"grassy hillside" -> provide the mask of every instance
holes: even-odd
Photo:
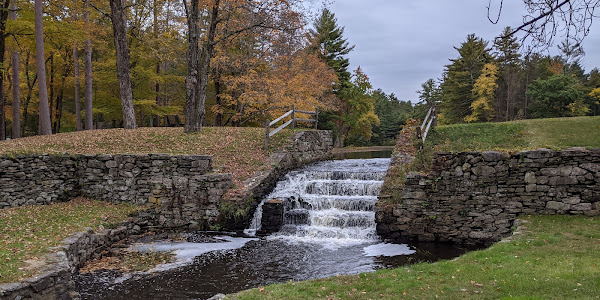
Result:
[[[594,117],[580,117],[524,120],[498,123],[457,124],[453,125],[439,126],[430,134],[426,143],[430,145],[436,145],[439,151],[472,151],[495,150],[512,150],[542,148],[562,149],[572,147],[579,147],[600,148],[600,116]]]
[[[522,232],[516,235],[509,241],[498,243],[487,249],[468,253],[454,260],[418,264],[390,270],[380,270],[376,272],[349,276],[341,276],[318,280],[273,285],[242,292],[227,298],[238,299],[596,299],[600,292],[600,267],[598,256],[600,249],[600,219],[578,216],[526,216],[527,223],[521,228]]]
[[[251,176],[256,170],[266,167],[267,160],[269,153],[264,151],[264,128],[204,127],[201,133],[185,134],[182,128],[145,128],[133,130],[116,129],[75,132],[44,136],[36,136],[8,141],[0,141],[0,155],[14,155],[26,153],[39,153],[60,154],[64,152],[72,154],[119,154],[124,153],[137,154],[152,153],[213,155],[213,166],[216,172],[232,173],[235,184],[239,187],[241,182]],[[271,138],[271,151],[281,148],[294,132],[290,130],[284,130]]]
[[[43,265],[35,265],[48,251],[48,247],[58,246],[61,241],[73,233],[82,231],[87,227],[97,229],[101,226],[108,227],[126,220],[128,215],[141,209],[143,207],[124,203],[118,205],[99,201],[92,201],[80,198],[68,202],[39,206],[18,207],[0,210],[0,261],[0,283],[16,282],[37,273]]]

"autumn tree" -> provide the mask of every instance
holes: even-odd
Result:
[[[481,74],[476,81],[473,87],[473,92],[475,99],[471,104],[471,110],[472,112],[469,116],[465,117],[465,121],[469,122],[486,121],[492,121],[495,113],[493,104],[495,92],[498,86],[497,82],[498,76],[497,78],[498,68],[493,62],[485,64]]]
[[[196,0],[192,0],[185,8],[188,21],[188,74],[186,78],[186,99],[185,112],[186,120],[184,132],[197,132],[201,129],[205,114],[206,95],[214,50],[216,45],[240,34],[259,28],[268,28],[274,31],[286,29],[286,15],[295,14],[292,10],[292,4],[296,1],[271,1],[267,0],[255,1],[223,1],[217,0],[200,3]],[[200,28],[198,24],[200,12],[199,4],[206,13],[205,35],[200,36]],[[228,26],[227,32],[221,36],[217,36],[218,29],[223,26]],[[228,22],[242,13],[248,16],[241,18],[242,22]]]
[[[462,122],[466,116],[471,115],[471,103],[475,100],[472,92],[473,87],[485,64],[492,61],[492,56],[488,53],[487,42],[473,34],[469,34],[465,42],[461,43],[460,47],[455,47],[459,54],[459,57],[455,59],[450,59],[451,64],[447,65],[444,72],[441,87],[442,92],[441,113],[445,122],[452,123]]]

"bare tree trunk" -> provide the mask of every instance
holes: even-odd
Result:
[[[110,0],[111,16],[113,26],[114,38],[117,59],[116,63],[117,67],[117,75],[120,85],[120,92],[123,116],[124,127],[127,129],[133,129],[137,128],[133,103],[132,88],[130,76],[129,55],[128,50],[126,26],[126,17],[122,0]]]
[[[54,77],[55,79],[54,72],[54,53],[50,51],[50,69],[49,94],[48,101],[49,99],[50,124],[51,123],[52,125],[54,116],[53,112],[54,100]]]
[[[85,69],[84,71],[85,75],[84,82],[85,80],[84,93],[85,121],[85,129],[90,130],[94,129],[93,124],[93,99],[92,95],[93,91],[92,84],[92,58],[91,41],[88,35],[86,39],[84,46]],[[89,25],[89,11],[84,12],[84,22]]]
[[[48,135],[52,134],[51,130],[50,115],[46,83],[44,43],[43,28],[43,0],[35,0],[35,5],[34,9],[35,15],[35,28],[36,50],[37,71],[38,83],[39,105],[39,135]]]
[[[216,99],[216,103],[220,108],[215,114],[214,125],[219,127],[223,126],[223,115],[221,110],[222,108],[220,107],[222,104],[222,99],[220,95],[222,91],[221,80],[219,67],[218,66],[214,69],[213,78],[215,89]]]
[[[79,65],[78,52],[77,45],[73,45],[73,50],[74,74],[75,85],[74,96],[75,103],[76,125],[76,130],[81,132],[82,128],[81,112],[80,93],[80,82]]]
[[[6,98],[4,94],[4,79],[5,75],[4,72],[5,68],[4,67],[6,39],[6,21],[8,18],[10,0],[5,0],[2,4],[0,8],[0,140],[6,139],[6,129],[5,110]]]
[[[186,80],[186,102],[185,113],[186,119],[184,132],[198,132],[201,130],[205,114],[205,109],[206,93],[210,68],[210,61],[214,47],[215,34],[218,21],[219,8],[220,0],[216,0],[213,5],[211,13],[207,39],[203,44],[201,55],[199,56],[198,38],[200,33],[198,25],[199,14],[198,7],[198,0],[192,0],[188,9],[186,5],[186,10],[188,18],[188,28],[189,32],[188,45],[188,74]]]
[[[200,130],[197,126],[197,117],[196,104],[199,92],[198,76],[199,68],[199,47],[198,42],[200,31],[198,23],[199,19],[199,0],[190,0],[190,6],[188,7],[185,0],[182,0],[186,8],[188,27],[188,46],[187,61],[188,61],[186,81],[185,121],[184,132],[195,132]]]
[[[21,137],[20,108],[20,92],[19,69],[19,53],[17,48],[14,48],[12,54],[12,78],[13,82],[12,95],[12,139],[19,138]],[[15,2],[13,1],[10,6],[10,19],[14,21],[17,19],[16,6]]]

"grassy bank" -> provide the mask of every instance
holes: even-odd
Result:
[[[580,117],[524,120],[508,122],[496,123],[456,124],[436,127],[427,140],[427,145],[436,145],[440,151],[474,151],[497,150],[516,150],[541,148],[562,149],[570,147],[585,147],[596,148],[600,147],[600,116],[594,117]]]
[[[34,275],[39,267],[38,263],[47,252],[49,247],[58,246],[62,240],[74,233],[83,231],[86,226],[97,230],[100,226],[108,227],[126,220],[128,215],[140,209],[140,206],[129,204],[122,204],[116,205],[104,202],[86,200],[80,198],[71,201],[43,206],[34,206],[20,207],[0,210],[0,283],[15,282]]]
[[[213,166],[216,172],[232,173],[234,182],[238,188],[241,182],[251,176],[256,170],[266,167],[269,153],[264,151],[264,129],[258,128],[214,127],[204,127],[201,133],[185,134],[182,128],[149,128],[145,127],[133,130],[117,129],[99,130],[65,133],[47,136],[37,136],[7,141],[0,141],[0,155],[14,155],[26,153],[39,153],[60,154],[64,152],[72,154],[119,154],[124,153],[139,154],[156,153],[179,154],[192,154],[213,155]],[[280,149],[294,132],[290,130],[283,130],[271,138],[270,151]]]
[[[437,299],[598,299],[600,292],[600,260],[598,256],[600,249],[600,218],[594,218],[571,216],[528,216],[523,218],[527,222],[521,228],[521,232],[507,241],[498,243],[487,249],[466,254],[454,260],[418,264],[391,270],[383,270],[351,276],[345,276],[302,282],[292,282],[264,287],[242,292],[230,297],[234,299]]]

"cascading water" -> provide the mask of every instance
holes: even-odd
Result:
[[[389,164],[390,159],[381,158],[377,159],[364,159],[329,161],[319,163],[288,173],[283,181],[279,182],[273,192],[266,197],[257,209],[250,227],[246,230],[246,234],[254,234],[260,229],[262,214],[262,206],[265,200],[278,199],[284,200],[284,225],[278,233],[273,234],[270,238],[278,238],[305,241],[328,242],[334,244],[361,243],[377,241],[378,237],[375,230],[374,207]]]
[[[415,248],[404,244],[382,243],[376,235],[373,209],[390,159],[357,159],[323,162],[290,172],[264,200],[277,199],[285,200],[285,224],[280,231],[263,239],[220,237],[225,242],[187,243],[159,242],[140,247],[157,250],[175,250],[176,255],[184,257],[184,265],[139,279],[111,279],[112,273],[104,273],[91,277],[79,276],[77,282],[83,299],[103,299],[107,300],[128,299],[134,300],[157,299],[192,299],[207,298],[219,293],[230,293],[272,283],[328,277],[343,274],[355,274],[403,265],[420,261],[434,261],[440,258],[452,258],[464,252],[464,249],[435,245],[421,245],[418,253]],[[254,233],[260,226],[262,211],[259,207],[248,233]]]

